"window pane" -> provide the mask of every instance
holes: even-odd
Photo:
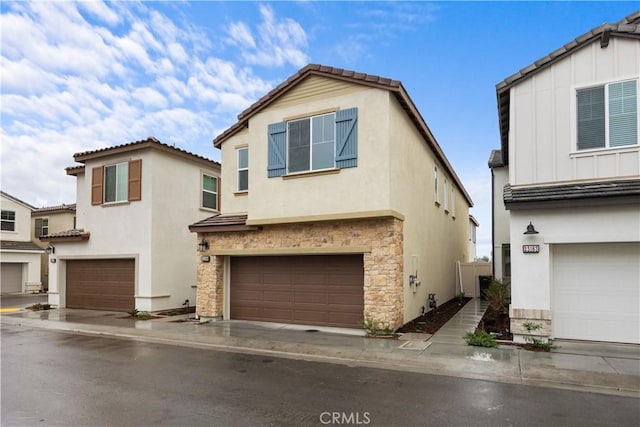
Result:
[[[308,119],[289,123],[288,130],[289,128],[289,151],[288,155],[289,163],[289,171],[292,172],[304,171],[309,170],[310,164],[310,146],[309,142],[310,132],[310,122]]]
[[[313,144],[313,170],[330,168],[334,167],[334,145],[332,141],[328,142],[319,144]]]
[[[638,142],[637,102],[637,81],[629,81],[609,85],[609,142],[612,147],[619,146],[632,145]]]
[[[117,165],[117,188],[116,201],[124,201],[128,200],[128,163],[122,163]]]
[[[217,209],[217,195],[214,193],[203,191],[203,207],[213,209]]]
[[[605,115],[604,92],[604,87],[577,90],[577,119],[578,135],[577,148],[582,149],[601,148],[605,146]]]
[[[203,175],[203,189],[212,192],[217,192],[217,179],[214,177],[206,175]]]
[[[4,220],[10,220],[15,221],[15,213],[14,211],[2,210],[1,213],[1,218]]]
[[[239,149],[238,152],[238,167],[239,169],[248,168],[248,149],[244,148],[246,149]]]
[[[110,166],[105,167],[105,190],[104,188],[105,196],[105,202],[111,202],[116,201],[116,165]]]
[[[4,231],[15,231],[15,223],[13,222],[2,220],[1,223],[1,230]]]
[[[248,190],[248,170],[238,171],[238,191],[244,191]]]

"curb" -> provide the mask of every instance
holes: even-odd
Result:
[[[537,368],[535,377],[523,372],[519,362],[515,375],[505,375],[498,372],[514,371],[510,369],[479,369],[486,372],[471,372],[468,368],[485,368],[487,364],[466,359],[460,360],[442,357],[425,357],[417,364],[415,359],[402,356],[398,353],[378,354],[365,350],[356,350],[341,348],[330,348],[333,355],[327,354],[327,347],[305,344],[306,351],[300,351],[301,344],[273,342],[257,339],[243,338],[209,337],[208,341],[179,338],[174,336],[160,337],[151,330],[135,330],[139,333],[130,333],[136,329],[110,327],[103,329],[93,325],[81,324],[70,328],[57,321],[35,319],[13,318],[9,316],[0,316],[0,324],[36,328],[89,336],[103,337],[193,348],[282,358],[312,362],[329,363],[344,365],[351,367],[361,367],[446,376],[477,380],[579,391],[628,397],[640,398],[640,377],[626,375],[570,370],[571,374],[593,379],[592,384],[568,381],[562,373],[569,370],[546,368]],[[617,382],[619,386],[603,385],[603,382]]]

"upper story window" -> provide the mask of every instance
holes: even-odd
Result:
[[[436,165],[434,168],[434,195],[435,201],[438,205],[439,203],[439,190],[438,192],[439,186],[439,173],[438,168]]]
[[[35,232],[34,234],[36,238],[37,238],[44,235],[48,235],[49,233],[49,229],[48,218],[36,218],[35,221]]]
[[[1,227],[0,227],[2,231],[15,231],[15,211],[5,210],[1,210]]]
[[[104,203],[127,201],[128,199],[128,163],[121,163],[104,167]]]
[[[248,191],[248,148],[241,148],[237,150],[237,168],[238,174],[237,191],[239,192]]]
[[[100,205],[110,203],[141,200],[141,165],[142,161],[139,159],[110,165],[96,167],[92,169],[91,193],[91,205]]]
[[[452,184],[451,192],[451,196],[450,200],[452,216],[454,219],[456,215],[456,206],[455,193],[455,189],[453,185]]]
[[[638,111],[637,80],[629,80],[576,90],[577,106],[577,149],[582,150],[602,148],[612,148],[638,144]]]
[[[294,121],[287,123],[288,157],[288,172],[297,172],[333,168],[334,164],[335,130],[335,115],[333,113]]]
[[[208,209],[218,210],[218,178],[216,177],[204,174],[202,176],[202,207]]]
[[[444,198],[444,206],[445,212],[449,212],[449,196],[448,191],[449,193],[448,182],[448,181],[445,177],[444,182],[443,196]]]
[[[357,108],[350,108],[332,113],[319,115],[287,122],[276,123],[268,125],[268,177],[275,177],[291,173],[311,171],[333,168],[348,168],[357,166]]]

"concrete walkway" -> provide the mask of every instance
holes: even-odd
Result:
[[[20,327],[43,328],[60,331],[210,349],[343,364],[351,366],[362,366],[487,380],[640,397],[640,346],[633,345],[556,341],[557,348],[550,353],[531,352],[508,344],[494,348],[468,347],[462,338],[466,331],[473,331],[487,306],[481,300],[472,300],[434,336],[412,334],[399,340],[365,338],[360,330],[333,330],[259,322],[225,321],[203,323],[187,320],[188,316],[175,316],[146,321],[137,321],[126,318],[126,313],[85,310],[59,309],[36,312],[24,311],[0,316],[3,329]]]

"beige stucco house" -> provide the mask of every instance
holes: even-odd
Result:
[[[1,222],[0,241],[1,245],[0,252],[0,293],[21,293],[42,290],[42,284],[40,276],[40,258],[45,251],[32,241],[30,230],[31,212],[36,209],[31,205],[3,191],[0,191]]]
[[[216,213],[220,210],[219,187],[220,164],[216,162],[163,143],[152,137],[144,140],[102,149],[74,154],[74,160],[82,165],[67,168],[67,174],[77,179],[76,227],[62,232],[52,233],[40,238],[54,248],[49,265],[49,302],[60,307],[128,311],[135,308],[141,311],[153,311],[179,307],[188,299],[191,305],[195,303],[196,263],[193,254],[196,248],[196,238],[186,226],[202,216]]]
[[[309,325],[362,328],[364,320],[395,328],[429,310],[428,297],[432,292],[441,303],[457,294],[456,261],[467,260],[470,197],[400,81],[325,66],[307,65],[240,114],[237,122],[214,139],[214,146],[222,149],[222,212],[191,225],[201,244],[198,265],[197,313],[203,317],[256,320]]]
[[[31,213],[31,239],[43,249],[48,249],[48,243],[40,240],[40,236],[57,233],[75,228],[76,203],[72,204],[65,204],[43,207],[34,209]],[[44,252],[41,256],[41,281],[45,290],[48,289],[49,261],[48,253]]]
[[[494,178],[494,239],[495,275],[499,278],[510,278],[512,295],[510,318],[515,340],[522,341],[529,335],[554,338],[632,343],[640,344],[640,143],[639,139],[640,107],[640,10],[614,24],[605,24],[593,29],[513,75],[497,85],[501,148],[493,152],[489,162]],[[527,324],[540,325],[541,329],[531,332],[526,329]]]

